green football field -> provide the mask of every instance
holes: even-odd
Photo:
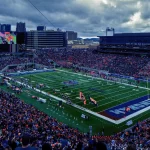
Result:
[[[84,75],[80,73],[79,74],[72,72],[69,70],[56,70],[56,71],[40,73],[24,75],[20,76],[14,76],[14,78],[21,82],[26,80],[28,84],[36,88],[40,84],[44,84],[44,87],[39,90],[41,90],[57,97],[62,98],[62,93],[68,96],[73,103],[88,109],[94,112],[98,113],[109,108],[140,97],[148,94],[148,90],[131,86],[132,85],[125,85],[121,83],[115,83],[111,81],[107,81],[102,79],[93,78],[89,76]],[[58,105],[58,100],[53,98],[51,102],[49,97],[45,95],[30,89],[24,88],[22,94],[16,95],[27,103],[34,105],[38,109],[58,119],[58,120],[67,124],[70,126],[77,128],[82,132],[89,132],[89,126],[92,126],[93,130],[93,134],[100,133],[104,130],[105,135],[110,135],[117,132],[129,127],[126,125],[126,121],[118,125],[112,123],[76,108],[70,105],[63,103],[61,108]],[[132,119],[134,123],[150,117],[149,111],[147,111],[133,118]],[[34,99],[32,99],[32,96],[36,96],[47,99],[47,104],[42,104],[38,102]],[[84,105],[82,100],[80,100],[79,96],[79,92],[82,92],[86,98],[88,104]],[[89,96],[93,98],[93,99],[97,101],[98,106],[93,105],[95,104],[90,103]],[[89,120],[85,120],[81,118],[81,114],[89,115]],[[9,92],[13,92],[5,87],[4,87],[0,87]],[[146,83],[141,83],[141,86],[146,86]],[[72,81],[76,84],[71,85],[70,81]]]

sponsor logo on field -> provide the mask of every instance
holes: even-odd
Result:
[[[150,100],[147,100],[143,101],[139,103],[127,106],[132,109],[131,110],[131,111],[134,110],[132,111],[140,110],[142,108],[146,108],[144,107],[150,106]],[[119,114],[125,114],[125,108],[127,107],[121,107],[123,108],[116,109],[112,110],[114,109],[110,110],[108,111],[110,112],[118,115]]]
[[[112,119],[117,120],[121,119],[130,115],[136,113],[141,110],[146,108],[150,106],[150,99],[148,99],[148,96],[145,96],[138,98],[121,104],[108,109],[104,111],[100,112],[100,114]],[[130,110],[131,111],[126,111],[126,108],[129,108]]]

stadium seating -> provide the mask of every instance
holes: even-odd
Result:
[[[10,149],[14,150],[16,147],[20,147],[22,144],[22,138],[25,134],[30,140],[30,146],[40,149],[69,150],[100,150],[100,148],[107,149],[126,150],[127,148],[141,150],[148,150],[150,147],[150,119],[138,123],[134,126],[126,130],[111,136],[103,136],[97,135],[90,137],[88,132],[84,134],[75,129],[71,128],[65,124],[59,122],[54,118],[51,117],[36,109],[32,105],[26,104],[21,100],[14,96],[3,91],[0,91],[0,127],[1,131],[0,140],[0,149]],[[34,57],[34,62],[48,66],[50,66],[50,60],[53,60],[64,67],[70,68],[74,65],[77,65],[79,67],[86,67],[101,70],[107,70],[112,73],[116,73],[124,75],[139,77],[145,77],[149,76],[150,72],[150,62],[148,57],[144,56],[143,57],[137,56],[127,56],[115,54],[93,54],[91,49],[68,49],[70,50],[62,49],[49,49],[47,50],[41,50],[36,52],[36,57]],[[1,56],[0,61],[0,69],[2,69],[6,66],[12,64],[17,64],[24,63],[33,62],[33,58],[27,57],[24,58],[11,56]],[[15,72],[19,70],[25,70],[25,68],[20,68],[16,69],[11,69],[7,72]]]
[[[128,76],[139,77],[144,77],[148,75],[150,71],[149,67],[150,59],[149,57],[145,56],[136,56],[128,55],[130,56],[125,55],[113,54],[94,54],[92,53],[93,49],[71,49],[67,50],[61,49],[51,49],[47,50],[42,50],[37,53],[40,58],[37,58],[36,61],[41,61],[39,62],[46,64],[44,65],[48,65],[48,60],[51,59],[53,60],[64,67],[71,67],[74,65],[78,66],[79,67],[86,67],[95,69],[100,70],[105,70],[110,72],[111,73],[115,73]],[[43,60],[43,58],[47,58]],[[144,72],[143,70],[144,68]]]
[[[116,54],[94,54],[92,53],[93,49],[67,49],[69,50],[63,49],[49,49],[43,50],[43,49],[36,52],[36,57],[34,57],[34,61],[32,57],[24,57],[20,58],[20,57],[9,56],[1,57],[0,60],[0,70],[1,70],[8,65],[13,64],[28,63],[32,62],[30,63],[36,62],[34,63],[42,64],[47,66],[51,66],[50,60],[52,60],[61,66],[69,68],[73,66],[74,65],[79,67],[77,68],[84,67],[100,70],[105,70],[110,72],[111,73],[115,73],[128,76],[139,77],[147,77],[150,73],[150,58],[146,56],[134,56],[130,55],[128,56]],[[9,72],[13,72],[17,71],[17,69],[10,69],[6,71]],[[25,69],[23,68],[18,68],[18,70],[23,70]]]
[[[57,149],[61,150],[63,149],[89,150],[87,149],[94,150],[99,150],[99,147],[104,147],[104,149],[109,149],[113,148],[117,150],[122,150],[129,146],[135,147],[140,150],[143,148],[145,150],[149,150],[146,148],[150,147],[150,119],[146,120],[142,122],[138,122],[136,125],[131,128],[121,132],[112,136],[102,136],[98,135],[90,137],[88,133],[86,134],[81,133],[76,129],[71,128],[64,124],[59,122],[55,119],[41,112],[32,106],[33,105],[26,104],[21,100],[17,98],[13,95],[7,93],[3,91],[0,91],[0,126],[1,130],[0,143],[0,148],[2,149],[10,147],[14,149],[17,147],[21,146],[22,137],[27,136],[30,140],[30,146],[33,146],[35,148],[41,148],[45,146],[45,143],[50,143],[49,148]]]

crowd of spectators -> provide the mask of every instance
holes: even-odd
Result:
[[[25,104],[24,101],[19,99],[13,95],[7,93],[3,91],[0,91],[0,127],[1,131],[0,140],[0,149],[2,150],[6,149],[13,150],[18,147],[23,146],[37,149],[50,150],[50,149],[57,150],[102,150],[109,150],[113,149],[120,150],[125,150],[130,147],[133,150],[150,150],[150,119],[142,122],[138,122],[136,125],[131,128],[111,136],[89,136],[89,133],[82,133],[77,130],[79,129],[74,129],[70,127],[63,123],[59,122],[54,118],[45,114],[37,109],[33,106],[28,104]],[[16,150],[20,150],[19,148]]]
[[[150,62],[148,62],[146,66],[140,69],[139,75],[142,76],[149,77],[150,75]]]
[[[27,58],[16,57],[12,56],[6,56],[4,57],[0,57],[0,70],[4,69],[4,67],[6,67],[8,65],[19,64],[23,63],[27,63],[28,59],[27,61]]]
[[[59,122],[54,118],[45,114],[37,109],[33,106],[28,104],[25,104],[24,101],[19,99],[13,95],[7,93],[3,91],[0,91],[0,150],[13,150],[17,148],[17,150],[22,150],[17,147],[22,147],[27,149],[60,150],[99,150],[103,149],[112,150],[110,149],[117,150],[150,150],[150,119],[146,120],[142,122],[138,122],[135,126],[111,136],[101,136],[97,135],[92,137],[87,133],[82,133],[75,129],[70,127],[63,123]],[[150,71],[150,65],[149,58],[145,56],[142,57],[138,56],[128,56],[113,54],[93,54],[91,49],[87,50],[87,49],[50,49],[46,50],[37,51],[34,57],[22,57],[6,56],[0,58],[0,69],[2,69],[8,65],[25,63],[34,62],[48,66],[50,65],[51,60],[53,60],[60,65],[64,67],[71,67],[74,65],[80,67],[86,67],[101,70],[108,70],[109,72],[132,76],[148,76]]]
[[[104,70],[108,71],[111,73],[115,73],[128,76],[139,77],[143,77],[150,75],[150,69],[149,65],[150,59],[148,56],[139,56],[129,55],[113,54],[109,54],[99,53],[97,54],[93,53],[93,49],[50,49],[48,50],[42,50],[37,52],[38,56],[42,56],[41,59],[42,61],[44,57],[45,59],[46,57],[45,62],[40,61],[46,65],[48,65],[48,61],[47,60],[51,59],[58,63],[60,65],[64,67],[71,67],[74,65],[78,66],[79,67],[87,67],[91,69]]]
[[[66,125],[47,115],[33,107],[32,105],[26,104],[21,100],[14,96],[14,95],[3,92],[5,91],[0,91],[0,127],[1,131],[0,140],[0,149],[6,149],[11,148],[12,150],[19,146],[20,146],[25,142],[36,148],[42,148],[42,146],[46,144],[45,143],[49,144],[50,149],[59,150],[70,150],[74,149],[78,150],[91,148],[91,150],[92,150],[94,146],[96,149],[100,146],[107,146],[103,143],[101,143],[95,140],[90,138],[88,133],[84,134],[81,133],[76,129],[71,128]],[[26,139],[30,139],[29,141]]]
[[[51,59],[59,65],[67,68],[75,66],[80,67],[86,67],[91,69],[104,70],[111,72],[109,73],[114,73],[128,76],[139,77],[146,77],[150,75],[150,58],[147,56],[137,56],[131,55],[111,54],[107,54],[101,53],[97,54],[93,53],[93,49],[69,49],[64,48],[60,49],[46,49],[38,50],[38,51],[34,53],[33,57],[19,57],[13,56],[1,57],[0,60],[0,70],[7,66],[8,65],[12,64],[29,63],[35,63],[42,64],[48,66],[52,65],[51,64]]]

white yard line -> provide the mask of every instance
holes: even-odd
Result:
[[[117,95],[116,93],[121,92],[126,90],[124,89],[125,90],[120,90],[116,92],[111,92],[108,94],[102,94],[107,96],[110,95],[115,95],[113,96],[109,96],[109,98],[105,98],[102,100],[97,100],[95,101],[100,102],[111,99],[113,97],[117,97],[119,95],[124,95],[122,93]],[[124,94],[127,93],[133,92],[131,91],[128,92],[124,92]],[[89,105],[91,104],[86,104]],[[78,101],[77,103],[79,103]],[[143,92],[144,92],[144,91],[143,90]]]
[[[111,98],[116,97],[120,95],[124,95],[121,93],[122,94],[117,94],[115,93],[126,91],[126,89],[122,89],[124,90],[120,90],[116,92],[109,92],[109,94],[102,94],[104,95],[108,95],[106,96],[111,95],[115,95],[108,98],[106,98],[102,100],[97,100],[95,101],[100,102],[111,99]],[[125,97],[119,99],[113,100],[112,101],[98,106],[99,107],[94,107],[90,108],[91,110],[96,108],[110,104],[114,102],[117,102],[118,100],[118,102],[123,99],[131,96],[132,95],[129,95]],[[127,94],[133,92],[131,91],[127,92],[124,92],[124,94]],[[45,80],[47,80],[42,77],[40,77],[41,79]],[[78,104],[82,102],[80,101],[78,102],[75,103]],[[138,92],[139,95],[139,93],[143,93],[144,91],[140,92]],[[92,104],[88,104],[86,106],[90,105]],[[134,94],[132,96],[137,94],[137,93]],[[108,89],[108,87],[105,88]],[[83,90],[86,91],[88,90]],[[76,100],[71,100],[74,101]],[[105,90],[104,88],[103,90]],[[77,99],[79,99],[78,97]],[[104,109],[103,111],[105,111]]]
[[[150,109],[150,106],[141,110],[130,115],[124,118],[117,120],[117,121],[104,116],[94,112],[88,109],[87,109],[75,104],[71,104],[71,106],[72,106],[88,113],[103,119],[110,122],[115,124],[119,124],[140,114]],[[38,89],[34,88],[34,90],[45,95],[53,98],[59,101],[61,101],[65,103],[67,103],[66,100],[60,98],[53,95],[47,93]],[[89,77],[91,78],[91,76],[82,75],[77,73],[72,73],[70,72],[57,69],[56,70],[69,73],[73,74],[77,74],[77,75]],[[22,83],[18,81],[15,81],[18,83],[24,85],[29,88],[32,89],[32,87],[26,84]],[[136,87],[136,86],[123,83],[115,82],[117,83],[126,85],[134,87]],[[142,89],[148,89],[146,88],[142,87],[138,87]],[[97,78],[97,79],[101,80],[105,80],[103,79],[101,79]],[[9,78],[11,79],[10,76]],[[113,82],[112,80],[111,82]]]
[[[120,100],[128,97],[130,96],[128,96],[121,98],[107,103],[100,105],[99,106],[99,107],[107,105],[108,104],[118,101],[120,101]],[[138,94],[141,93],[145,92],[143,90],[142,92],[138,92]],[[122,105],[124,103],[120,103],[122,104],[116,105],[117,106]],[[131,96],[136,95],[137,95],[137,93],[136,93]],[[96,107],[94,107],[90,109],[96,108]],[[135,100],[133,99],[129,101]],[[128,102],[123,102],[126,103]],[[129,93],[128,91],[127,93]],[[120,93],[119,95],[121,95]],[[113,107],[115,107],[114,105]],[[104,109],[103,111],[105,111]],[[135,99],[136,99],[136,98],[135,97]],[[107,109],[106,108],[106,110],[107,110]],[[98,107],[97,107],[97,108],[98,108]]]
[[[118,92],[124,91],[125,89],[124,90],[120,90],[116,92],[110,92],[109,94],[105,94],[104,92],[103,95],[107,95],[108,96],[108,95],[111,95],[113,94],[116,95],[115,93],[118,93]],[[108,85],[106,88],[103,89],[103,90],[111,91],[111,89],[110,90],[107,90],[107,89],[109,89],[109,87],[111,87],[111,85]],[[37,78],[41,78],[43,80],[51,81],[52,80],[46,79],[40,76],[40,77],[37,77]],[[102,100],[106,100],[109,99],[110,97],[109,98],[106,98]],[[99,86],[95,86],[95,88],[97,87],[97,88],[99,88]],[[84,91],[89,91],[85,89],[85,90],[83,90],[83,93]],[[76,104],[80,103],[80,102],[78,102]],[[52,81],[52,82],[55,82],[55,81]],[[60,86],[57,86],[59,88]],[[85,79],[84,81],[86,81]],[[118,85],[116,85],[117,87]],[[35,75],[36,78],[36,75]],[[72,100],[75,101],[75,100]],[[108,86],[109,86],[109,87]],[[114,86],[115,87],[115,86]],[[114,97],[114,96],[113,96]],[[101,101],[101,100],[100,100]]]
[[[119,124],[135,116],[137,116],[137,114],[141,114],[139,113],[144,112],[148,110],[149,108],[150,110],[150,107],[146,108],[143,109],[135,113],[130,115],[125,118],[118,120],[117,121],[104,116],[94,112],[88,109],[87,109],[75,104],[71,104],[71,106],[72,106],[88,113],[103,119],[110,122],[115,124]],[[45,95],[55,99],[59,101],[61,101],[65,103],[67,103],[66,100],[60,98],[53,95],[47,93],[38,89],[34,88],[34,90]],[[18,83],[26,86],[31,89],[32,89],[32,87],[23,83],[22,83],[18,81],[15,81]]]
[[[79,73],[74,73],[67,71],[58,69],[54,69],[62,72],[65,72],[78,75],[80,76],[84,76],[89,78],[93,78],[92,77],[88,75],[84,75]],[[116,82],[117,83],[123,85],[134,87],[138,87],[134,85],[132,85],[125,83]],[[94,77],[95,79],[107,81],[112,82],[116,83],[114,82],[116,81],[114,81],[100,78],[96,77]],[[149,88],[138,86],[139,87],[139,88],[148,90],[149,89],[150,90]]]

